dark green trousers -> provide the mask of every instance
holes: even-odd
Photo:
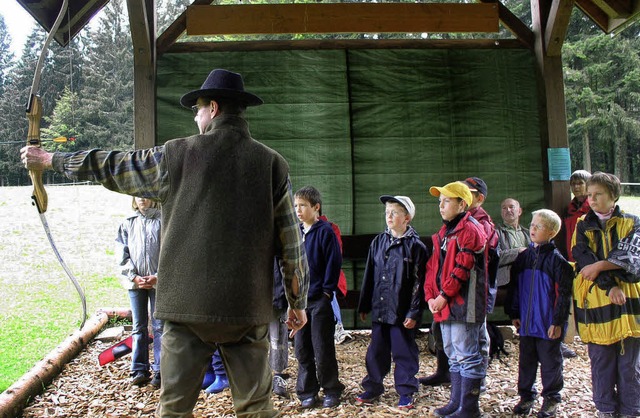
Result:
[[[271,398],[272,376],[268,360],[269,343],[268,332],[268,324],[260,325],[232,325],[217,323],[194,324],[166,321],[162,341],[161,364],[162,386],[157,414],[161,418],[179,417],[184,418],[191,417],[201,389],[201,385],[207,365],[214,351],[219,348],[229,381],[235,409],[238,417],[247,418],[268,418],[278,416],[278,412],[274,409]]]

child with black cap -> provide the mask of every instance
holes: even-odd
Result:
[[[379,198],[385,206],[386,231],[375,237],[370,246],[360,296],[358,311],[362,320],[366,320],[367,315],[370,311],[372,315],[372,328],[371,339],[366,356],[367,375],[361,383],[365,391],[355,399],[358,404],[371,403],[384,392],[383,379],[390,372],[392,357],[395,362],[394,379],[396,390],[400,396],[397,408],[406,410],[414,407],[413,394],[419,390],[416,375],[419,369],[419,352],[415,339],[423,308],[423,285],[427,256],[427,249],[410,223],[415,214],[415,206],[409,197],[384,195]]]

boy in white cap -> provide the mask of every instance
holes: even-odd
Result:
[[[419,352],[415,339],[423,308],[423,285],[427,256],[427,249],[410,223],[415,214],[415,206],[409,197],[384,195],[379,198],[385,206],[386,231],[375,237],[370,246],[361,290],[358,311],[363,322],[371,311],[372,327],[371,341],[366,354],[366,363],[367,375],[361,383],[365,391],[357,397],[356,402],[360,404],[371,403],[384,392],[383,378],[390,372],[392,356],[395,363],[394,376],[395,388],[399,395],[398,409],[412,409],[414,401],[413,396],[419,387],[416,375],[419,369]]]
[[[486,317],[487,301],[487,238],[483,228],[467,211],[473,201],[473,197],[467,185],[461,182],[454,182],[441,187],[430,187],[430,193],[440,199],[439,208],[444,224],[437,234],[433,234],[433,253],[428,261],[425,283],[425,298],[436,322],[440,322],[443,340],[444,350],[449,360],[451,385],[450,402],[432,412],[436,417],[466,418],[480,417],[479,399],[481,381],[486,375],[486,366],[479,346],[480,334]]]

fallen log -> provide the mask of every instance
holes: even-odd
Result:
[[[77,356],[80,352],[97,334],[112,317],[120,318],[130,316],[130,310],[118,308],[104,308],[97,311],[95,315],[87,321],[83,328],[75,332],[68,337],[57,347],[5,391],[0,394],[0,418],[9,418],[18,416],[31,398],[43,392],[44,388],[61,372],[66,364]]]

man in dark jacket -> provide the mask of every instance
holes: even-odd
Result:
[[[149,198],[162,204],[162,245],[160,257],[155,318],[165,320],[161,358],[162,386],[158,415],[162,417],[190,417],[199,394],[207,363],[215,349],[219,348],[227,371],[237,416],[270,417],[278,415],[271,402],[271,372],[268,362],[268,324],[272,316],[273,263],[275,255],[281,255],[284,265],[284,284],[289,307],[288,324],[295,334],[306,322],[305,306],[308,287],[308,269],[293,207],[287,162],[279,154],[253,139],[242,115],[246,107],[263,104],[260,98],[244,90],[243,78],[238,74],[219,69],[211,72],[200,89],[185,94],[180,101],[183,106],[193,110],[200,135],[171,140],[162,146],[129,152],[113,152],[97,150],[52,154],[34,146],[21,149],[24,166],[32,170],[54,169],[72,179],[97,181],[112,191]]]

